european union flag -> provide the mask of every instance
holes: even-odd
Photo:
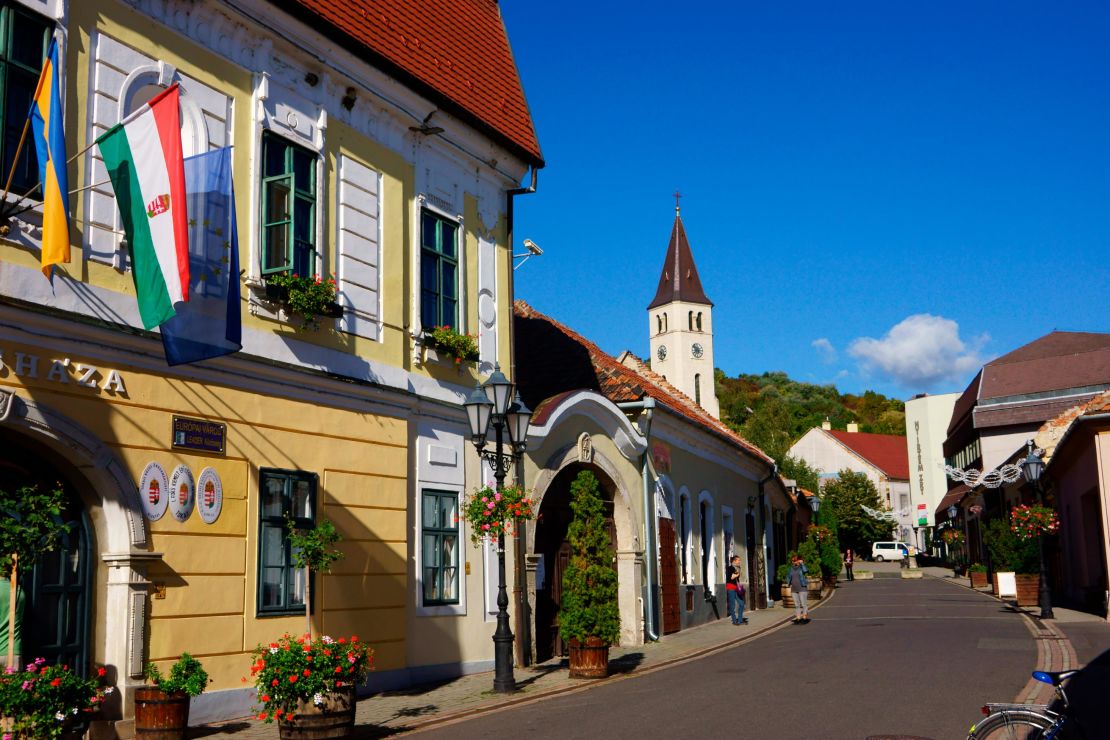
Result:
[[[188,222],[190,274],[189,301],[178,305],[176,315],[159,326],[168,365],[188,363],[233,353],[241,349],[241,319],[238,247],[230,147],[226,147],[184,159]]]

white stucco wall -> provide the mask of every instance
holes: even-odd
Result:
[[[911,399],[905,402],[908,459],[910,471],[911,513],[912,525],[930,527],[934,525],[934,510],[947,491],[948,482],[944,472],[943,446],[954,405],[959,396],[958,392]],[[925,524],[920,524],[918,510],[923,503]]]

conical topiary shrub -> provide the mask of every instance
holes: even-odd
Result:
[[[559,631],[570,647],[570,676],[575,677],[605,677],[608,673],[608,649],[619,640],[620,620],[617,598],[618,578],[613,566],[613,554],[604,515],[604,505],[596,478],[590,471],[581,471],[571,485],[571,504],[573,518],[568,530],[571,555],[563,577],[563,588],[559,614]]]

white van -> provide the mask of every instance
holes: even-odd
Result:
[[[873,543],[871,559],[878,562],[889,561],[896,561],[908,557],[909,551],[909,544],[902,542],[890,541],[892,542],[877,542]]]

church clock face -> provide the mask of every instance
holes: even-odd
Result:
[[[691,351],[694,358],[702,358],[704,350],[700,343],[694,343],[691,348]]]
[[[665,345],[660,345],[657,350],[657,356],[660,361],[665,360],[667,354],[667,350]]]

